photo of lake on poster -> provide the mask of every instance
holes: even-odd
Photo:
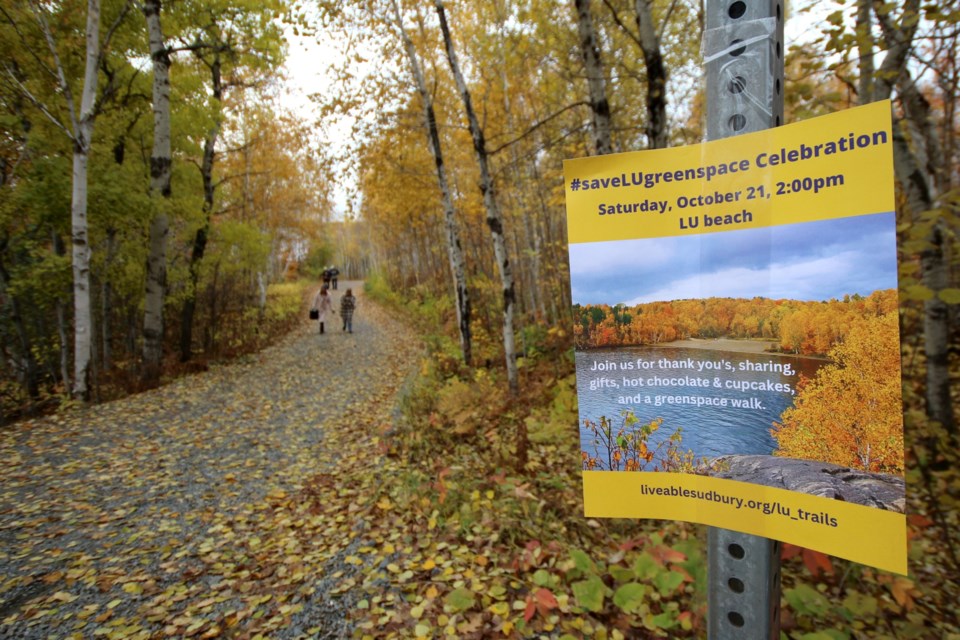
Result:
[[[570,250],[582,462],[584,470],[700,472],[714,458],[731,455],[773,455],[826,462],[886,473],[902,473],[902,425],[899,407],[899,343],[893,213],[884,213],[773,227],[697,235],[571,244]]]
[[[670,436],[678,426],[682,431],[682,449],[693,453],[696,459],[732,454],[773,454],[777,444],[770,432],[773,424],[791,406],[800,377],[812,378],[825,360],[815,358],[672,346],[666,345],[587,350],[576,352],[577,379],[586,381],[578,389],[581,420],[580,433],[584,450],[591,448],[592,434],[582,425],[585,418],[596,422],[604,415],[620,426],[622,410],[631,410],[643,425],[661,417],[664,425],[650,439],[649,447],[654,448]],[[592,456],[604,453],[593,448]]]

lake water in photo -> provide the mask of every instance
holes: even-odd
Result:
[[[802,357],[669,346],[645,346],[576,351],[576,363],[582,449],[595,454],[592,433],[583,427],[585,418],[598,423],[601,415],[614,419],[614,433],[622,423],[621,411],[631,409],[644,425],[655,418],[664,419],[660,429],[651,439],[651,445],[660,442],[680,427],[683,438],[681,451],[693,450],[697,458],[733,454],[771,454],[777,446],[769,431],[786,409],[792,406],[795,391],[802,375],[810,379],[826,361]]]

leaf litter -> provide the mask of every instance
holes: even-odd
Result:
[[[341,483],[344,470],[362,464],[379,428],[393,421],[397,394],[416,367],[421,348],[407,328],[371,303],[356,315],[354,334],[332,331],[320,336],[312,322],[257,357],[177,380],[156,390],[110,403],[16,424],[0,434],[0,454],[6,462],[0,472],[0,636],[20,638],[255,638],[342,637],[349,632],[345,611],[353,606],[352,598],[341,598],[361,569],[346,560],[364,555],[364,520],[388,505],[372,503],[362,487]]]

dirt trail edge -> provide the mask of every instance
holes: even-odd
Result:
[[[318,335],[316,322],[306,323],[283,342],[245,361],[181,379],[154,391],[59,416],[17,423],[0,434],[0,638],[256,638],[338,638],[350,636],[343,614],[351,599],[339,597],[351,584],[352,557],[372,506],[346,469],[358,469],[394,419],[399,392],[415,370],[421,346],[410,330],[359,294],[353,334],[342,332],[339,315],[332,316],[325,335]],[[335,309],[346,285],[333,292]],[[383,482],[371,467],[370,483]]]

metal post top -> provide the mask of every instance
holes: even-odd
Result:
[[[742,0],[722,0],[707,3],[705,12],[706,24],[703,46],[707,104],[706,131],[708,141],[762,130],[781,125],[783,117],[783,29],[784,25],[782,0],[769,0],[762,2],[746,2]]]

